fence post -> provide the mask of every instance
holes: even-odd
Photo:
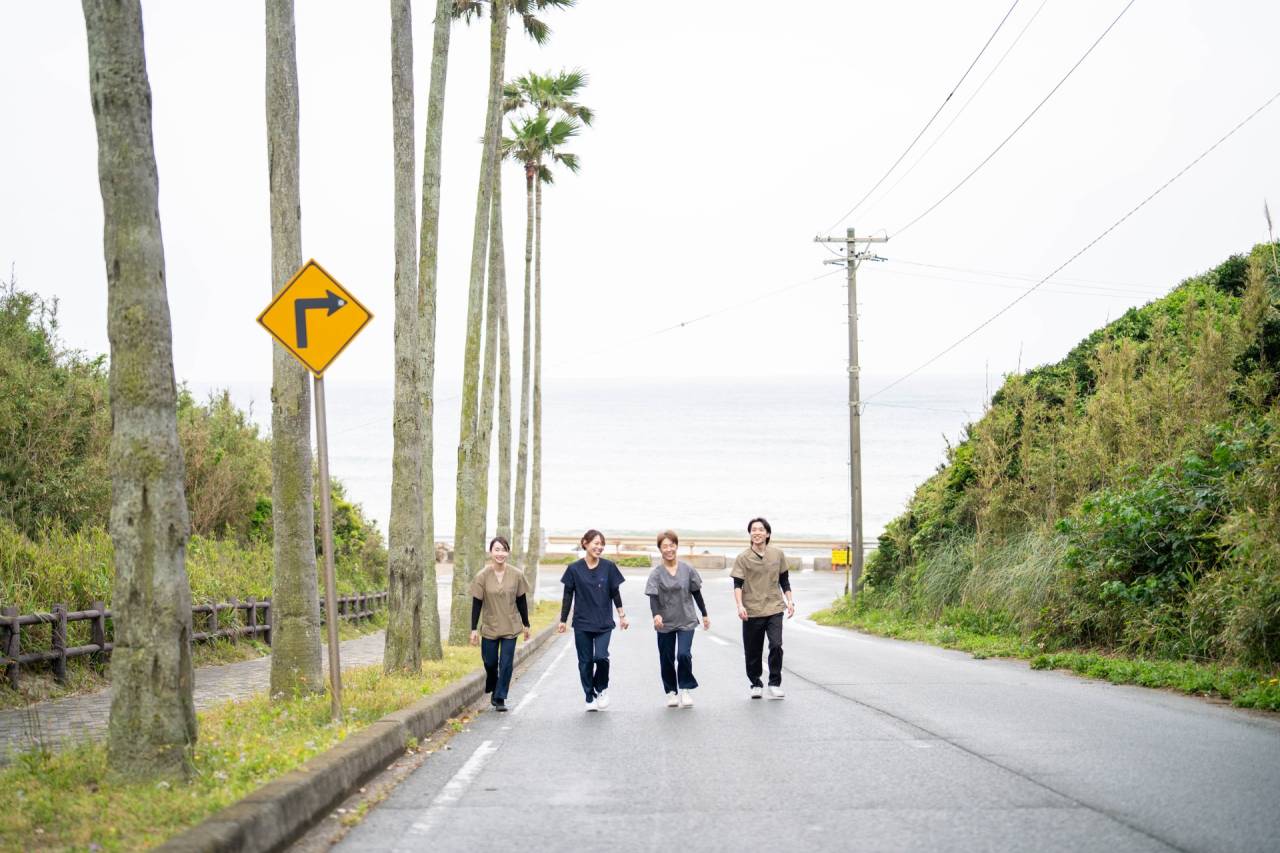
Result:
[[[55,679],[60,684],[65,684],[67,680],[66,671],[66,651],[67,609],[65,604],[61,603],[53,605],[53,614],[54,620],[51,626],[52,636],[52,647],[57,656],[53,661]]]
[[[231,613],[229,641],[234,645],[238,640],[240,632],[240,628],[238,614],[240,607],[238,599],[234,596],[229,598],[229,606]]]
[[[257,623],[257,604],[256,597],[252,597],[247,598],[246,607],[246,618],[245,620],[248,631],[249,638],[254,641],[258,640]]]
[[[210,640],[215,640],[219,631],[218,620],[218,612],[219,606],[217,602],[211,602],[207,623],[207,628]]]
[[[5,667],[7,679],[11,688],[17,691],[19,680],[19,665],[17,659],[20,653],[20,641],[21,627],[17,621],[18,613],[17,606],[7,606],[0,609],[0,614],[10,619],[5,645],[0,649],[9,660]]]
[[[272,644],[272,629],[271,598],[265,598],[263,604],[263,618],[265,629],[263,636],[265,644],[269,646]]]
[[[98,614],[91,622],[91,643],[99,646],[99,651],[94,653],[93,660],[99,670],[105,669],[107,658],[105,623],[105,603],[101,601],[94,601],[91,606]]]

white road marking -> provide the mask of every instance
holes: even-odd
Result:
[[[730,642],[714,635],[715,634],[706,634],[707,639],[717,644],[724,646],[728,646],[732,645]]]
[[[528,692],[515,707],[511,710],[511,714],[517,714],[530,702],[538,696],[538,688],[542,683],[546,679],[565,656],[570,648],[569,644],[565,644],[561,651],[533,685]]]
[[[411,836],[429,834],[448,807],[460,800],[481,770],[491,755],[498,750],[490,739],[482,742],[464,764],[446,784],[433,800],[420,819],[411,824],[407,834]]]

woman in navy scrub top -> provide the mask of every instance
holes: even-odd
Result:
[[[615,625],[610,605],[615,609],[621,629],[626,630],[629,625],[622,603],[619,589],[625,579],[615,563],[601,557],[606,543],[603,534],[592,528],[586,532],[579,543],[587,555],[568,566],[561,579],[564,590],[558,633],[565,633],[567,620],[572,606],[574,632],[581,684],[585,694],[585,710],[589,712],[606,709],[609,704],[608,690],[610,673],[608,646]]]

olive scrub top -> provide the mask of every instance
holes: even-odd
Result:
[[[739,554],[735,560],[731,574],[736,588],[742,588],[742,601],[749,617],[765,617],[784,612],[786,604],[783,592],[790,589],[786,559],[781,549],[766,544],[763,555],[757,554],[752,548],[748,548]]]
[[[500,582],[492,564],[477,573],[470,586],[469,591],[473,599],[471,627],[476,630],[478,621],[481,636],[486,639],[512,638],[529,627],[527,608],[527,596],[529,585],[523,573],[513,566],[507,566]]]

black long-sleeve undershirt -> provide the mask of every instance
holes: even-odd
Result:
[[[566,587],[562,601],[562,608],[559,621],[563,623],[568,621],[568,618],[574,597],[574,592],[572,588]],[[620,590],[614,589],[612,596],[612,601],[616,609],[620,609],[623,607]]]
[[[528,611],[527,596],[522,594],[517,597],[515,603],[523,625],[527,630],[530,625]],[[475,631],[478,627],[483,605],[482,599],[473,597],[472,602],[472,608],[470,626],[470,630]]]
[[[780,573],[778,580],[779,587],[784,591],[791,591],[789,580],[789,571],[785,571]],[[741,589],[744,585],[744,579],[740,578],[734,578],[734,589]]]
[[[692,591],[691,595],[700,612],[703,617],[707,617],[708,613],[706,604],[704,598],[700,589]],[[659,600],[657,595],[650,594],[649,596],[651,611],[651,615],[657,616],[659,612]]]

